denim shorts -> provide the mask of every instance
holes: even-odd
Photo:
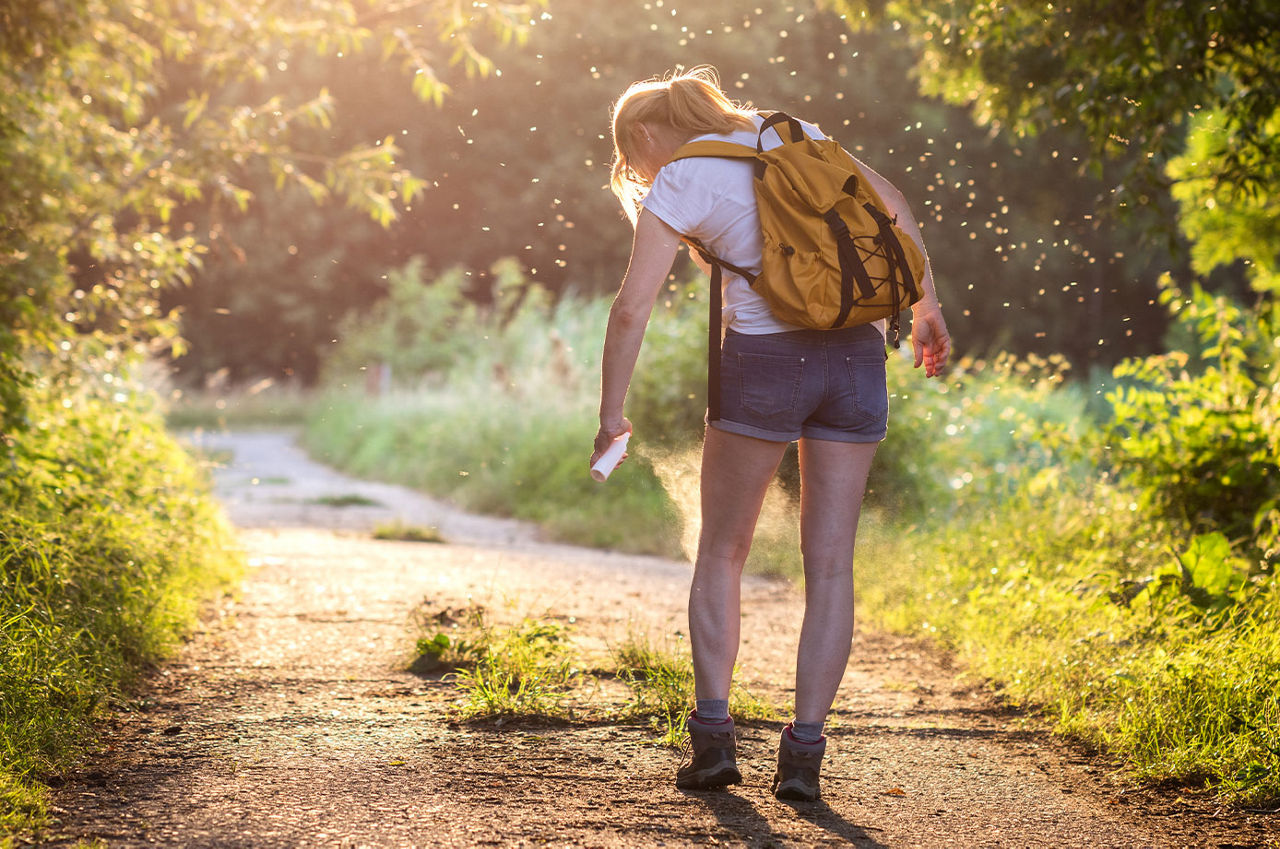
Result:
[[[821,440],[860,443],[880,442],[887,433],[888,407],[885,340],[875,324],[834,330],[804,330],[758,335],[727,331],[722,351],[720,419],[709,424],[717,429],[770,441],[789,442],[803,437]]]

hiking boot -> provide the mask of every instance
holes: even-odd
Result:
[[[782,733],[778,755],[778,763],[772,786],[775,797],[781,800],[814,801],[820,797],[819,774],[826,743],[825,736],[815,743],[803,743],[792,737],[792,727],[789,723]]]
[[[736,763],[736,743],[734,723],[731,719],[723,723],[704,723],[698,719],[696,713],[691,713],[686,721],[686,728],[690,736],[689,746],[686,750],[686,762],[677,770],[676,787],[682,789],[714,789],[741,782],[742,778]]]

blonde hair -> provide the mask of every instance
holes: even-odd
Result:
[[[638,214],[640,203],[650,186],[650,181],[640,176],[629,163],[635,126],[640,123],[658,124],[695,135],[730,132],[754,126],[750,118],[756,114],[752,106],[731,101],[721,89],[717,72],[713,67],[703,65],[684,71],[678,69],[667,76],[634,83],[615,102],[612,112],[612,129],[614,149],[610,186],[633,224]]]

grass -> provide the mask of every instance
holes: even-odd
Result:
[[[513,717],[568,718],[567,699],[581,676],[572,662],[568,629],[557,622],[526,618],[513,625],[499,626],[492,624],[484,608],[472,607],[456,618],[433,616],[426,621],[433,624],[416,642],[417,655],[409,668],[422,672],[447,671],[465,697],[458,711],[463,718]]]
[[[299,387],[279,385],[270,380],[263,380],[247,387],[227,388],[213,388],[196,391],[174,391],[170,393],[165,416],[167,426],[174,431],[191,430],[199,428],[219,430],[301,426],[308,416],[312,399],[311,393]]]
[[[416,673],[444,675],[453,681],[462,695],[457,711],[461,718],[512,718],[569,720],[596,717],[649,720],[658,745],[680,747],[687,738],[683,722],[694,703],[693,672],[688,653],[633,633],[611,650],[611,668],[592,670],[590,661],[575,649],[572,628],[551,617],[525,617],[511,625],[494,625],[484,607],[472,606],[465,609],[422,613],[414,657],[408,668]],[[779,719],[779,709],[735,683],[730,699],[732,714],[741,721]],[[601,687],[591,687],[606,678],[615,678],[625,684],[631,695],[625,705],[600,700]]]
[[[466,718],[505,716],[566,717],[565,704],[579,674],[572,665],[565,629],[557,623],[526,619],[515,625],[498,628],[485,628],[480,638],[484,647],[473,664],[454,673],[457,684],[468,698],[462,712]]]
[[[326,495],[308,499],[306,503],[339,508],[362,506],[383,506],[377,500],[358,494],[346,494]],[[268,479],[263,482],[270,482]]]
[[[656,646],[645,637],[633,634],[613,649],[618,676],[632,691],[632,701],[623,710],[628,716],[648,718],[657,734],[659,745],[679,747],[687,737],[683,723],[694,701],[694,682],[692,666],[687,653],[678,654],[668,646]]]
[[[1134,588],[1167,571],[1174,554],[1190,544],[1171,528],[1129,509],[1131,496],[1118,487],[1100,486],[1015,499],[941,527],[916,527],[908,537],[892,524],[876,523],[866,528],[858,559],[859,596],[863,614],[884,627],[928,636],[949,648],[1011,700],[1041,711],[1061,732],[1114,755],[1136,780],[1176,780],[1193,787],[1206,787],[1233,803],[1260,803],[1280,796],[1280,587],[1260,586],[1248,601],[1215,614],[1196,603],[1203,586],[1155,581],[1126,603]]]
[[[340,392],[325,397],[308,423],[303,439],[312,455],[359,476],[399,483],[453,499],[457,504],[476,511],[538,522],[554,537],[584,545],[666,555],[679,554],[679,529],[675,511],[659,480],[641,456],[632,460],[604,486],[589,478],[587,462],[594,433],[594,416],[587,401],[557,397],[555,389],[538,383],[538,397],[508,388],[486,386],[436,391],[403,392],[373,400]]]
[[[45,817],[43,779],[68,771],[96,739],[96,724],[110,707],[126,700],[139,673],[171,650],[195,618],[200,600],[230,585],[238,574],[240,559],[232,544],[233,534],[208,494],[204,471],[165,433],[161,422],[143,400],[118,395],[116,401],[66,399],[34,396],[32,428],[16,436],[8,462],[21,473],[0,478],[0,717],[0,835],[14,835],[38,825]]]
[[[648,718],[657,735],[657,744],[680,749],[689,737],[683,723],[695,701],[692,663],[687,651],[677,649],[668,644],[655,644],[646,636],[633,633],[613,649],[613,658],[619,677],[632,691],[632,701],[622,710],[625,716]],[[730,713],[739,722],[760,720],[775,721],[780,718],[780,708],[756,696],[735,680],[730,693]]]
[[[444,543],[445,541],[438,528],[431,526],[423,526],[406,523],[400,520],[390,522],[380,523],[372,530],[373,539],[386,540],[431,543]]]

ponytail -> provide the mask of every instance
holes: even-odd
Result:
[[[684,72],[678,71],[662,79],[656,78],[632,84],[613,106],[612,129],[615,148],[610,185],[629,218],[634,224],[642,200],[649,187],[649,182],[636,173],[629,163],[632,129],[640,122],[662,124],[691,135],[722,134],[753,126],[751,119],[756,113],[748,104],[739,104],[729,99],[721,89],[717,72],[713,67],[703,65]]]

